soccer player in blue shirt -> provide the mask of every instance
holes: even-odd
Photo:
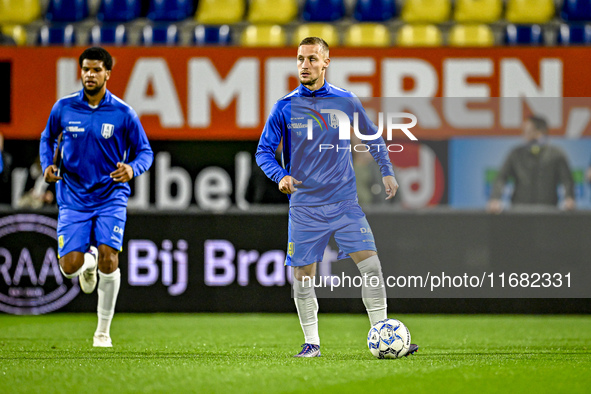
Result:
[[[93,338],[93,347],[112,347],[110,328],[120,284],[120,271],[118,267],[118,254],[121,250],[126,219],[126,211],[130,188],[127,182],[146,171],[153,163],[153,154],[144,130],[134,110],[106,89],[106,82],[110,79],[113,62],[111,55],[103,48],[93,47],[85,50],[79,57],[83,90],[59,99],[52,109],[47,125],[41,135],[40,148],[41,164],[46,182],[56,182],[56,195],[59,211],[57,234],[59,263],[63,274],[68,278],[78,277],[82,292],[91,293],[97,285],[97,266],[98,270],[98,325]],[[60,159],[58,164],[54,164],[54,151]]]
[[[297,357],[317,357],[321,355],[317,318],[318,306],[314,286],[310,282],[315,275],[317,264],[322,261],[325,248],[333,234],[341,252],[339,258],[351,257],[364,277],[362,295],[371,325],[387,318],[386,294],[381,266],[369,224],[357,201],[355,176],[351,161],[351,140],[340,140],[338,129],[330,118],[332,130],[321,116],[322,106],[348,107],[359,115],[359,124],[366,134],[375,134],[377,128],[368,118],[359,101],[353,93],[337,87],[325,81],[325,73],[330,63],[329,48],[323,38],[309,37],[301,41],[298,49],[297,62],[300,86],[277,102],[270,113],[259,142],[256,155],[257,163],[269,178],[278,183],[280,191],[290,196],[287,265],[294,267],[294,300],[305,338],[305,343]],[[370,151],[379,165],[388,200],[394,197],[398,187],[384,142],[381,136],[370,145]],[[305,113],[314,117],[318,124],[314,126],[312,141],[305,129]],[[282,140],[284,169],[275,160],[275,150]],[[418,348],[414,343],[407,354],[414,353]],[[321,146],[334,148],[322,150]]]

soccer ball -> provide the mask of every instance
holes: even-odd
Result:
[[[408,352],[411,341],[411,336],[407,327],[400,321],[393,319],[386,319],[376,323],[369,331],[367,339],[368,348],[373,355],[380,359],[389,358],[397,358],[405,356]]]

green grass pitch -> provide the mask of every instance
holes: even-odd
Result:
[[[398,360],[380,360],[373,358],[366,347],[367,317],[362,315],[319,315],[323,357],[314,359],[293,359],[304,339],[295,313],[290,315],[256,314],[168,314],[142,315],[116,314],[111,331],[114,344],[113,349],[93,349],[91,341],[97,318],[91,314],[56,314],[41,316],[0,316],[0,393],[61,392],[73,393],[170,392],[217,392],[221,393],[308,392],[341,393],[352,392],[461,393],[468,392],[591,393],[591,316],[419,315],[395,316],[409,326],[413,341],[421,346],[418,354]]]

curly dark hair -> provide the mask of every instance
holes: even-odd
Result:
[[[92,47],[87,49],[79,56],[79,64],[81,68],[84,59],[93,60],[97,60],[102,61],[106,70],[112,70],[113,61],[111,56],[108,51],[103,48],[99,47]]]

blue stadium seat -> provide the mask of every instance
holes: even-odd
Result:
[[[106,25],[102,26],[98,25],[93,26],[90,32],[89,39],[89,43],[93,45],[112,45],[121,46],[127,44],[127,32],[125,27],[122,23],[117,25]]]
[[[156,21],[180,21],[192,17],[193,11],[193,0],[150,0],[149,10],[146,18]]]
[[[38,36],[38,44],[42,46],[51,46],[56,45],[67,46],[71,46],[75,45],[76,40],[76,36],[75,31],[73,25],[70,24],[62,26],[49,26],[45,25],[41,27]]]
[[[543,32],[541,26],[536,24],[530,25],[518,25],[510,24],[506,26],[505,39],[505,43],[510,46],[521,45],[543,45]]]
[[[591,45],[591,25],[586,25],[578,24],[574,25],[562,24],[559,28],[557,38],[557,44],[567,46],[572,45]]]
[[[176,25],[160,25],[152,26],[148,25],[143,28],[141,39],[142,44],[146,46],[158,46],[162,45],[171,46],[177,45],[179,42],[179,34],[178,29]]]
[[[318,22],[331,22],[343,18],[345,11],[344,0],[306,0],[302,16],[305,21]]]
[[[354,18],[359,21],[368,22],[376,22],[391,20],[396,14],[395,2],[392,0],[357,0],[354,12]]]
[[[100,7],[96,17],[101,21],[108,22],[125,22],[133,20],[140,17],[141,5],[141,0],[101,0]]]
[[[193,43],[198,46],[219,45],[230,45],[232,41],[231,38],[231,31],[229,25],[215,26],[206,26],[200,25],[195,27],[193,34]]]
[[[591,21],[591,0],[564,0],[563,6],[561,11],[561,15],[564,20],[571,21]]]
[[[89,13],[88,4],[87,0],[50,0],[48,6],[45,16],[47,20],[54,22],[73,22],[80,21],[88,17]]]

